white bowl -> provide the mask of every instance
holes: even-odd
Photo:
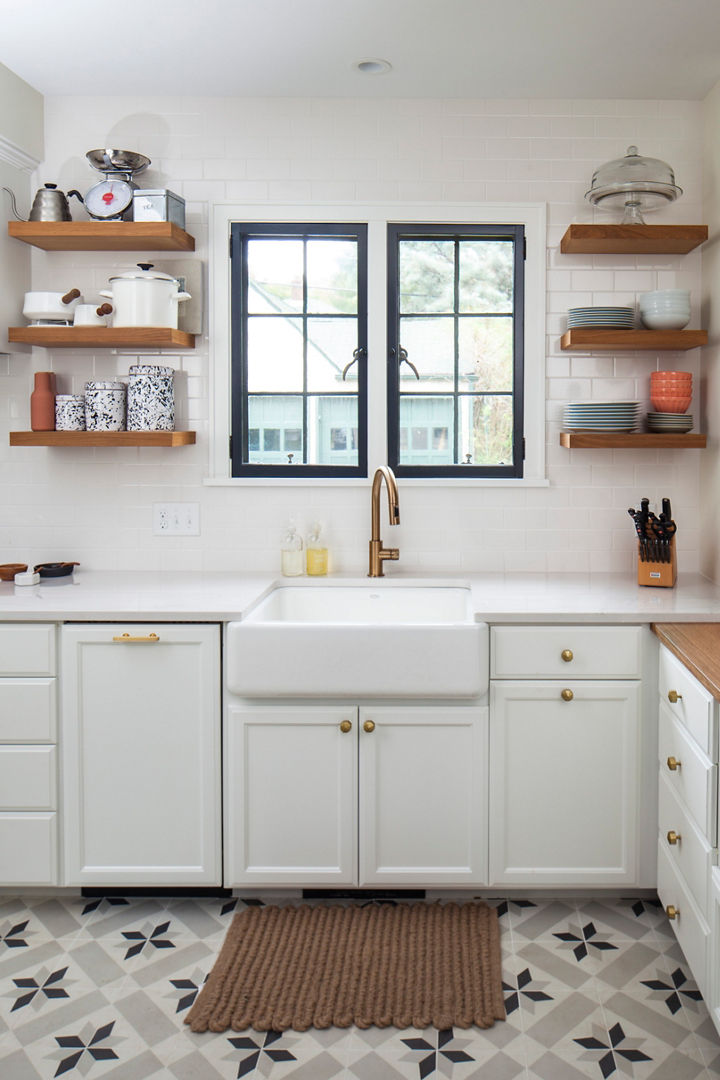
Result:
[[[682,329],[687,325],[690,320],[689,314],[666,312],[668,313],[654,312],[642,312],[642,322],[647,328],[661,330],[668,329]]]
[[[682,300],[659,300],[654,300],[640,301],[639,306],[640,310],[651,308],[671,308],[690,309],[690,303]]]
[[[651,291],[641,294],[639,299],[641,303],[645,300],[664,299],[681,299],[689,302],[690,294],[690,290],[674,289],[667,289],[665,290],[657,290]]]

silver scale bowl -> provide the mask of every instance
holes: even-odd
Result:
[[[641,212],[656,210],[682,195],[682,189],[675,184],[674,172],[667,163],[659,159],[640,156],[636,145],[630,145],[624,157],[612,160],[599,167],[593,175],[591,187],[584,197],[592,204],[604,209],[613,209],[618,206],[624,206],[623,224],[645,224]]]

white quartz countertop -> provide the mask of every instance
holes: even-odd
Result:
[[[44,579],[36,587],[0,582],[0,621],[195,621],[222,622],[240,618],[274,583],[312,588],[320,584],[369,584],[364,575],[334,575],[319,579],[289,579],[270,574],[248,574],[227,572],[109,572],[78,569],[70,578]],[[472,589],[473,605],[479,619],[495,623],[591,621],[599,623],[720,622],[720,588],[698,574],[680,574],[674,589],[638,586],[631,574],[530,574],[414,575],[391,570],[385,578],[373,581],[374,588],[391,588],[411,583],[466,584]]]

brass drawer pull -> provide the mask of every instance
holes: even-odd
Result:
[[[671,920],[677,919],[681,912],[673,905],[667,905],[665,910],[667,917]]]
[[[561,697],[564,701],[568,702],[574,699],[574,692],[570,689],[563,689],[561,692]]]
[[[156,643],[160,641],[159,635],[152,633],[146,636],[132,636],[128,633],[121,634],[123,635],[113,637],[113,642],[126,643]]]
[[[364,722],[363,726],[363,730],[367,733],[372,733],[375,729],[375,725],[374,721],[368,719]]]
[[[671,756],[667,758],[667,766],[670,771],[675,771],[681,767],[681,762],[674,757]]]
[[[574,655],[571,649],[564,649],[561,653],[561,659],[565,662],[570,662],[574,659]]]
[[[352,729],[352,722],[348,720],[343,720],[339,725],[341,733],[349,733]]]
[[[670,830],[667,834],[667,841],[670,845],[674,845],[678,843],[681,839],[681,835],[676,833],[674,830]]]
[[[667,696],[670,703],[675,704],[680,700],[682,700],[682,695],[677,692],[677,691],[670,689]]]

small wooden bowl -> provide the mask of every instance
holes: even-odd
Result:
[[[27,564],[11,564],[0,564],[0,580],[5,581],[13,581],[15,574],[25,572],[29,569]]]

